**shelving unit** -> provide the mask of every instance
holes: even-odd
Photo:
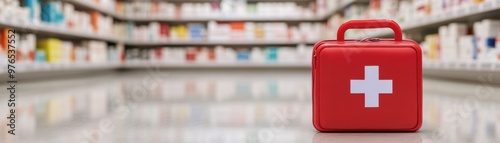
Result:
[[[149,67],[157,67],[167,69],[183,69],[212,68],[222,68],[226,69],[233,68],[239,69],[243,68],[250,69],[258,69],[262,68],[271,69],[309,69],[311,66],[311,64],[302,62],[294,63],[245,63],[241,62],[235,63],[209,63],[205,64],[201,63],[164,63],[142,62],[130,62],[126,63],[102,64],[49,64],[45,63],[43,64],[39,63],[31,64],[16,64],[16,73],[25,73],[48,72],[53,72],[76,71],[89,71],[106,70],[129,69],[145,69]],[[7,71],[1,70],[0,74],[7,74]]]
[[[423,74],[426,76],[441,78],[458,79],[479,82],[483,84],[489,84],[493,83],[496,84],[500,84],[500,63],[498,62],[484,61],[486,62],[475,62],[470,61],[466,62],[425,62],[423,65],[423,70],[424,68]]]
[[[313,21],[323,21],[322,17],[301,17],[281,16],[277,17],[271,16],[219,16],[187,17],[150,17],[152,18],[144,17],[133,17],[119,16],[124,20],[126,20],[138,22],[161,21],[166,22],[196,22],[217,21],[223,21],[227,22],[232,21],[249,21],[268,22],[272,21],[289,22]]]
[[[102,13],[113,17],[119,19],[123,19],[123,18],[115,13],[114,9],[111,9],[97,5],[87,0],[60,0],[62,1],[73,4],[76,7],[89,10],[94,10]]]
[[[172,22],[180,22],[203,21],[279,21],[286,22],[309,21],[324,21],[330,16],[343,10],[345,7],[358,1],[367,1],[365,0],[348,0],[341,4],[337,7],[329,9],[324,13],[309,17],[283,16],[226,16],[222,15],[220,16],[216,16],[190,17],[129,17],[117,14],[113,11],[102,7],[96,6],[89,1],[69,0],[62,0],[64,1],[73,4],[78,7],[84,9],[94,10],[111,16],[119,20],[131,21],[140,22],[159,21]],[[204,1],[200,0],[194,1],[173,1],[176,2],[213,2],[209,0]],[[252,2],[269,2],[271,1],[253,0],[249,0]],[[307,2],[312,0],[294,0],[297,1],[303,1]],[[278,0],[272,0],[275,1],[280,1]]]
[[[243,41],[231,42],[223,41],[225,42],[203,41],[176,41],[154,42],[142,42],[128,41],[109,35],[100,35],[90,32],[81,31],[64,28],[64,26],[57,26],[41,23],[36,24],[32,22],[0,18],[0,26],[5,27],[11,27],[24,32],[35,32],[33,33],[48,35],[56,37],[73,38],[79,38],[97,40],[101,40],[114,43],[123,43],[127,46],[154,46],[185,45],[189,45],[193,46],[198,45],[286,45],[309,44],[313,44],[317,41]],[[355,0],[349,0],[335,8],[330,9],[323,13],[312,17],[291,17],[287,16],[283,17],[247,16],[228,16],[206,17],[192,17],[170,18],[151,18],[129,17],[118,15],[111,9],[96,5],[89,1],[79,0],[60,0],[71,4],[80,9],[97,11],[119,20],[139,22],[150,21],[180,22],[201,21],[248,21],[257,21],[264,22],[279,21],[283,22],[316,21],[324,21],[333,14],[341,11],[347,6],[357,1]],[[309,0],[300,0],[303,1],[311,1]],[[364,0],[356,0],[360,2]]]
[[[480,62],[474,61],[470,61],[464,62],[466,61],[461,62],[457,61],[451,61],[447,62],[424,62],[423,67],[425,69],[433,69],[452,70],[461,70],[482,71],[486,71],[490,70],[491,71],[500,70],[500,63],[492,61],[486,61]]]
[[[287,45],[308,44],[313,44],[320,40],[314,41],[291,41],[285,40],[287,41],[272,40],[266,41],[268,40],[248,41],[205,41],[199,40],[201,41],[176,41],[154,42],[126,42],[126,45],[140,47],[140,46],[144,47],[155,46],[174,46],[178,45],[199,46],[207,46],[224,45],[228,45],[249,46],[270,45],[276,46],[283,45]]]
[[[16,69],[16,73],[29,73],[40,72],[61,71],[74,71],[95,70],[108,70],[117,69],[122,67],[122,64],[118,63],[95,64],[88,63],[84,63],[58,64],[38,63],[33,63],[31,64],[15,64]],[[1,71],[0,74],[4,74],[8,71]]]
[[[142,69],[147,67],[151,67],[170,68],[272,68],[286,69],[289,68],[299,68],[306,69],[311,67],[310,63],[297,62],[299,63],[241,63],[243,62],[235,63],[209,63],[205,64],[201,63],[153,63],[136,62],[138,63],[128,63],[124,65],[124,68],[131,69]]]
[[[31,22],[0,18],[0,26],[5,27],[9,27],[14,28],[18,31],[23,32],[30,32],[40,34],[48,35],[56,37],[73,38],[79,38],[88,39],[101,40],[111,42],[122,42],[119,39],[109,35],[101,35],[89,32],[75,30],[69,29],[63,28],[65,27],[51,25],[43,23],[40,23],[36,24]]]
[[[286,16],[267,16],[263,15],[255,16],[215,16],[209,17],[211,16],[197,17],[181,17],[177,18],[173,17],[154,18],[142,17],[130,17],[118,16],[117,18],[119,19],[140,22],[155,21],[178,22],[202,21],[258,21],[262,22],[269,21],[292,22],[299,22],[303,21],[308,22],[315,22],[315,21],[319,22],[324,21],[332,15],[341,11],[346,7],[351,4],[353,4],[357,0],[349,0],[345,2],[334,8],[329,9],[325,12],[314,16],[308,17]],[[358,1],[363,1],[359,0]]]
[[[24,64],[26,63],[22,64],[14,64],[16,71],[15,69],[16,74],[23,73],[28,73],[49,72],[57,72],[78,71],[89,71],[110,70],[115,70],[119,69],[123,67],[123,64],[118,63],[114,63],[110,64],[111,63],[101,64],[97,64],[81,63],[77,64],[73,63],[69,64],[58,64],[40,63]],[[9,73],[5,70],[1,70],[3,71],[0,71],[0,75]]]
[[[400,26],[403,31],[404,32],[412,30],[419,31],[429,28],[436,28],[447,23],[456,22],[466,21],[468,19],[480,19],[486,17],[497,16],[500,11],[500,0],[494,1],[487,1],[481,4],[472,5],[467,7],[463,7],[458,9],[446,11],[437,15],[431,15],[430,17],[419,19],[404,23],[400,23]],[[368,37],[387,37],[393,35],[393,31],[386,29],[381,29],[374,32],[363,35],[357,36],[355,37],[361,38]],[[482,15],[484,16],[477,16]]]
[[[167,46],[215,46],[219,45],[228,46],[291,46],[301,44],[311,45],[321,40],[305,41],[278,41],[274,40],[262,41],[181,41],[143,42],[124,40],[108,35],[97,35],[91,32],[68,29],[60,26],[55,26],[42,23],[38,24],[16,20],[0,18],[0,27],[11,27],[24,32],[28,32],[56,37],[63,37],[69,39],[83,39],[100,40],[113,43],[123,43],[126,47],[145,48]],[[219,21],[227,22],[236,21],[277,22],[322,22],[326,21],[333,15],[337,13],[343,12],[345,8],[353,4],[362,3],[368,3],[368,0],[347,0],[335,7],[311,17],[269,16],[223,16],[201,17],[129,17],[118,14],[112,9],[94,4],[90,1],[76,0],[60,0],[74,5],[76,9],[97,11],[105,15],[110,16],[119,21],[140,22],[160,21],[165,22],[190,22],[194,21],[198,22]],[[436,15],[432,15],[422,19],[418,19],[400,24],[403,31],[413,33],[430,29],[436,29],[440,26],[449,23],[454,22],[475,21],[486,18],[497,17],[500,10],[500,0],[495,0],[491,1],[486,1],[481,4],[472,5],[442,12]],[[102,64],[98,65],[92,64],[59,64],[55,65],[49,64],[35,64],[19,65],[19,72],[62,71],[77,70],[130,69],[141,69],[152,63],[118,63],[116,64]],[[423,66],[425,71],[500,71],[500,63],[496,62],[436,62],[426,61]],[[215,64],[187,64],[183,63],[169,64],[158,64],[162,68],[301,68],[306,69],[310,68],[310,63],[294,63],[288,64],[276,63],[272,64],[254,63],[237,63]],[[392,35],[392,30],[384,29],[361,35],[352,35],[346,37],[355,37],[359,38],[370,37],[388,37]],[[169,0],[172,2],[211,2],[211,0],[192,0],[188,1],[174,0]],[[250,2],[270,2],[262,0],[247,0]],[[312,0],[291,0],[297,2],[308,2]],[[0,71],[1,75],[7,71]]]

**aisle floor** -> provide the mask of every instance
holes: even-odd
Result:
[[[489,143],[500,142],[500,101],[499,96],[500,88],[488,84],[488,76],[477,77],[479,82],[448,81],[447,80],[424,78],[424,124],[422,129],[415,133],[318,133],[311,124],[311,83],[309,71],[268,71],[264,72],[248,71],[177,71],[159,72],[150,70],[141,72],[132,72],[84,78],[36,82],[18,85],[16,137],[5,134],[9,127],[1,126],[0,142],[92,143],[97,142],[114,143],[160,142],[185,143],[198,142],[229,143],[243,142],[252,143],[277,142],[281,143],[304,142],[390,142],[420,143],[449,142],[474,142]],[[8,111],[1,107],[1,115],[7,115]],[[2,118],[0,124],[5,125],[8,120]],[[1,100],[6,101],[6,97],[2,95]]]

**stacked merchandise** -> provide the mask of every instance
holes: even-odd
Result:
[[[315,4],[316,12],[319,16],[320,15],[324,14],[330,11],[327,10],[334,9],[335,9],[341,6],[340,4],[350,2],[349,0],[339,0],[335,1],[327,0],[316,0],[316,6]]]
[[[239,17],[243,16],[254,17],[291,17],[295,18],[302,17],[311,17],[315,15],[314,9],[312,4],[309,8],[299,6],[294,2],[267,2],[247,3],[246,0],[223,0],[219,2],[184,3],[177,5],[171,3],[160,1],[151,2],[147,1],[119,2],[116,3],[116,13],[125,16],[132,18],[176,18],[197,17],[201,18],[212,17],[219,17],[232,16]],[[321,12],[325,11],[324,8],[328,8],[325,3],[321,3]]]
[[[500,59],[500,44],[497,43],[500,41],[500,20],[494,20],[486,19],[475,23],[470,28],[466,24],[452,23],[447,26],[441,26],[439,29],[439,34],[427,35],[421,45],[424,51],[424,59],[434,61],[478,61],[485,62],[483,61],[495,62]],[[471,29],[472,33],[468,31]]]
[[[462,13],[466,12],[464,8],[471,7],[490,1],[495,1],[493,0],[439,0],[435,1],[427,0],[413,0],[412,7],[411,6],[412,12],[412,18],[415,19],[420,19],[435,15],[442,14],[446,12],[454,12],[459,15],[464,14]]]
[[[409,16],[410,7],[411,3],[409,1],[391,0],[371,0],[369,5],[351,5],[345,9],[344,16],[344,21],[351,19],[391,19],[395,20],[400,23],[408,22],[410,15]],[[366,31],[362,30],[349,30],[346,34],[349,38],[353,35],[358,36],[370,36],[370,33],[366,33]]]
[[[442,62],[443,61],[455,61],[459,59],[458,57],[464,57],[464,59],[467,59],[463,56],[468,55],[472,55],[471,50],[472,52],[472,48],[463,48],[459,47],[459,38],[467,35],[467,26],[466,24],[456,23],[452,23],[447,26],[443,26],[439,27],[439,35],[438,33],[439,39],[439,46],[433,46],[432,51],[435,51],[430,53],[434,54],[432,57],[440,58]],[[464,53],[460,56],[459,53]]]
[[[189,23],[184,25],[180,24],[176,25],[170,25],[166,23],[152,22],[147,25],[135,25],[131,23],[125,24],[115,24],[114,28],[115,35],[128,41],[145,42],[185,41],[201,41],[205,40],[212,41],[291,41],[295,42],[310,41],[315,41],[325,38],[325,25],[321,23],[301,23],[296,26],[290,26],[286,23],[281,23],[277,22],[273,23],[237,22],[220,22],[210,21],[207,26],[201,23]]]
[[[19,0],[1,0],[0,3],[0,19],[14,23],[19,24],[28,23],[30,18],[30,9],[26,7],[21,7],[20,4]]]
[[[474,8],[478,9],[478,4],[487,4],[484,2],[492,1],[494,0],[439,0],[435,1],[427,0],[371,0],[369,6],[361,5],[351,5],[345,9],[344,14],[344,18],[342,21],[353,19],[378,19],[382,18],[394,20],[402,25],[410,23],[415,22],[415,20],[422,20],[432,16],[447,14],[447,16],[456,15],[461,15],[465,14],[466,10],[470,10],[465,8]],[[357,36],[357,37],[370,36],[370,34],[363,30],[349,30],[346,36],[350,37]]]
[[[436,15],[442,14],[446,12],[461,12],[457,10],[465,7],[470,7],[482,4],[487,1],[493,1],[491,0],[439,0],[435,1],[427,0],[370,0],[368,7],[364,5],[350,5],[345,11],[345,16],[346,20],[353,19],[367,19],[384,18],[388,18],[393,19],[400,23],[410,22],[413,20],[417,20],[424,19],[431,16]]]
[[[333,14],[328,20],[326,24],[326,30],[324,30],[329,32],[325,32],[325,37],[328,37],[325,39],[336,39],[337,37],[337,31],[339,27],[343,22],[344,24],[344,17],[342,15],[338,14]]]
[[[99,64],[116,63],[120,62],[124,47],[123,45],[109,45],[103,41],[99,41],[91,40],[78,43],[60,40],[55,38],[39,39],[33,34],[16,34],[16,45],[16,63],[19,64],[47,63],[52,64],[86,63],[94,63]],[[5,33],[0,38],[4,42]],[[0,31],[4,33],[7,29],[1,29]],[[1,46],[4,47],[6,43],[2,43]],[[6,56],[4,51],[1,56]]]
[[[298,63],[309,63],[311,58],[312,47],[307,47],[304,45],[300,45],[296,47],[266,47],[262,48],[258,47],[248,48],[234,48],[218,46],[214,48],[204,47],[168,47],[152,49],[138,49],[140,48],[128,49],[126,52],[126,61],[131,63],[138,62],[167,63],[171,64],[194,63]]]
[[[89,3],[93,5],[94,6],[102,8],[100,9],[110,10],[110,12],[114,12],[116,3],[120,1],[121,0],[77,0],[80,1],[83,3]]]
[[[500,45],[495,42],[500,40],[500,20],[494,20],[486,19],[479,22],[475,22],[473,26],[474,33],[474,37],[476,37],[476,41],[475,42],[476,46],[475,48],[477,52],[473,58],[479,61],[498,61],[499,57],[499,50]]]
[[[312,6],[308,8],[300,6],[293,2],[263,2],[253,3],[249,4],[244,1],[240,0],[240,3],[230,0],[223,0],[221,3],[221,13],[224,15],[236,15],[245,16],[268,17],[311,17],[315,15]],[[272,13],[272,15],[269,14]]]
[[[91,31],[94,33],[103,35],[112,33],[111,28],[113,25],[113,21],[112,17],[106,16],[101,15],[101,13],[96,11],[87,12],[83,12],[75,11],[74,6],[71,4],[66,3],[62,3],[58,1],[50,1],[42,4],[41,9],[42,13],[41,18],[43,22],[54,25],[62,26],[66,28],[79,30],[80,31]]]
[[[106,42],[93,40],[85,41],[78,43],[74,43],[53,38],[37,40],[37,48],[35,54],[35,62],[40,63],[90,63],[97,64],[120,63],[121,51],[123,51],[123,46],[108,45]]]
[[[0,2],[0,20],[8,22],[15,25],[20,25],[24,23],[45,24],[70,29],[74,29],[80,31],[91,31],[96,34],[112,36],[113,18],[101,15],[99,12],[82,12],[76,11],[73,5],[59,1],[22,0],[4,0]],[[44,63],[56,63],[60,64],[69,63],[98,63],[119,62],[123,49],[123,45],[109,45],[103,41],[86,41],[75,43],[68,41],[63,41],[55,38],[39,39],[33,34],[16,34],[16,63],[21,64]],[[0,57],[6,57],[6,49],[7,43],[3,42],[0,45],[2,49],[0,52]],[[0,29],[0,41],[6,41],[7,29]],[[101,0],[101,3],[107,3],[112,6],[114,5],[113,0]],[[3,60],[1,64],[6,64]]]
[[[0,29],[0,59],[2,59],[4,60],[0,60],[0,66],[7,67],[8,62],[9,61],[4,59],[7,59],[8,59],[7,52],[8,54],[9,45],[8,41],[9,39],[8,30],[10,29]],[[14,35],[14,36],[18,37],[15,35]]]
[[[0,2],[0,7],[3,7],[0,11],[0,18],[12,24],[40,24],[40,23],[70,29],[87,32],[88,31],[102,35],[107,34],[111,37],[113,22],[113,17],[105,16],[96,11],[86,12],[75,11],[74,5],[68,3],[64,3],[60,1],[50,1],[30,0],[4,0]],[[110,0],[105,0],[111,2]]]

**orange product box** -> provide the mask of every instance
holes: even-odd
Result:
[[[96,32],[99,30],[99,20],[100,16],[101,16],[99,12],[93,11],[89,13],[91,20],[91,25],[95,33]]]

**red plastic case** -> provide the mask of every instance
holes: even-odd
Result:
[[[391,20],[351,20],[341,25],[337,34],[337,40],[325,40],[317,43],[314,47],[312,68],[313,90],[313,123],[315,128],[320,131],[416,131],[420,129],[422,122],[422,54],[419,45],[411,40],[403,40],[401,30],[398,24]],[[395,34],[395,39],[344,40],[344,34],[347,29],[356,29],[379,28],[391,28]]]

